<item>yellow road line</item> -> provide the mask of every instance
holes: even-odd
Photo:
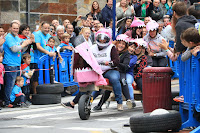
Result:
[[[91,131],[91,133],[102,133],[104,132],[98,131]]]

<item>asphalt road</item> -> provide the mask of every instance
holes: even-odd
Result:
[[[136,115],[144,112],[143,111],[142,105],[140,101],[136,101],[137,106],[133,109],[128,109],[124,101],[124,111],[122,112],[117,111],[117,105],[115,101],[112,101],[108,109],[104,104],[102,112],[95,112],[91,113],[89,120],[82,120],[79,118],[77,105],[74,110],[65,108],[59,104],[49,105],[31,105],[30,108],[3,108],[0,112],[0,133],[28,133],[26,132],[33,133],[72,133],[131,133],[130,127],[124,127],[123,124],[129,123],[129,119],[132,115]],[[178,81],[172,81],[172,91],[179,91]],[[62,102],[66,102],[71,100],[75,97],[69,96],[62,98]],[[93,108],[99,100],[99,99],[93,101]]]
[[[82,120],[79,118],[77,106],[74,110],[65,108],[58,104],[45,106],[31,105],[29,109],[16,108],[12,111],[4,111],[0,113],[0,133],[17,133],[21,132],[23,133],[27,132],[32,133],[36,133],[34,132],[41,133],[53,132],[60,133],[64,132],[71,133],[113,133],[110,131],[116,131],[120,133],[131,133],[130,128],[128,127],[123,127],[124,124],[128,123],[131,115],[135,114],[142,113],[142,106],[140,101],[135,102],[137,104],[136,108],[130,110],[126,106],[124,101],[124,111],[122,112],[117,111],[116,102],[112,101],[108,109],[103,106],[103,111],[99,112],[91,113],[90,120]],[[74,97],[67,97],[62,100],[69,100]],[[98,100],[93,102],[93,106],[97,104]]]

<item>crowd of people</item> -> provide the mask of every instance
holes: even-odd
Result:
[[[117,103],[117,110],[123,111],[122,98],[122,93],[125,97],[127,106],[130,109],[136,106],[134,101],[133,88],[132,84],[142,91],[142,72],[145,67],[167,67],[167,56],[173,61],[177,60],[180,55],[183,62],[193,55],[196,56],[200,49],[200,10],[194,5],[192,1],[188,0],[182,2],[179,0],[175,1],[167,0],[139,0],[122,0],[116,4],[116,27],[115,32],[116,40],[112,40],[112,30],[113,22],[112,20],[113,0],[107,0],[105,7],[101,10],[97,1],[92,2],[91,12],[83,16],[78,16],[72,23],[67,19],[60,24],[58,20],[54,20],[50,23],[42,21],[37,29],[31,33],[30,28],[27,24],[21,24],[19,20],[12,20],[9,30],[5,33],[4,29],[0,25],[0,82],[1,86],[0,99],[0,105],[5,107],[12,108],[16,106],[27,107],[31,105],[31,100],[30,93],[37,94],[36,89],[38,82],[38,61],[40,57],[46,54],[54,58],[58,57],[62,61],[60,53],[64,51],[68,52],[80,48],[80,44],[87,43],[97,61],[100,65],[102,70],[102,74],[104,78],[108,78],[114,92]],[[104,91],[99,103],[93,110],[99,111],[110,95],[111,91]],[[83,68],[89,66],[86,62],[81,60],[80,57],[75,54],[74,66]],[[79,92],[72,102],[62,103],[63,106],[74,108],[82,94]],[[92,93],[94,99],[100,94],[100,90]]]

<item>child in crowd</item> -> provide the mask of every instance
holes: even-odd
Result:
[[[53,61],[55,59],[57,50],[55,47],[55,39],[52,37],[51,36],[48,40],[48,44],[46,45],[45,50],[47,50],[49,52],[55,52],[54,56],[53,57]],[[59,57],[61,62],[62,62],[62,58],[58,52],[58,57]]]
[[[1,91],[2,86],[4,82],[3,77],[3,71],[5,71],[4,66],[2,63],[3,59],[3,53],[0,53],[0,91]],[[0,109],[1,111],[1,107]]]
[[[10,99],[12,105],[16,105],[20,104],[20,107],[25,108],[29,107],[30,106],[25,103],[26,102],[26,98],[24,93],[22,93],[21,87],[23,87],[24,83],[24,78],[20,76],[17,76],[15,83],[14,89],[13,87],[11,94]]]
[[[69,52],[73,50],[73,46],[70,42],[69,44],[70,39],[70,35],[68,33],[64,33],[62,36],[62,40],[61,43],[57,48],[57,52],[59,53],[65,51]]]
[[[183,61],[185,61],[189,59],[192,55],[197,56],[197,52],[199,52],[200,50],[200,36],[197,29],[192,27],[190,28],[189,28],[182,33],[181,36],[181,41],[184,46],[187,47],[187,50],[182,54],[181,59]]]
[[[138,46],[137,43],[133,43],[135,42],[134,39],[130,39],[128,49],[129,54],[130,52],[130,60],[129,64],[130,68],[127,70],[126,74],[126,78],[127,82],[130,95],[130,98],[132,102],[132,107],[135,107],[136,105],[134,101],[134,90],[132,84],[134,80],[134,74],[133,76],[134,72],[134,67],[136,63],[137,59],[137,57],[138,56],[134,55],[135,50]]]
[[[24,84],[22,88],[22,91],[25,95],[27,102],[27,104],[30,104],[30,87],[29,83],[30,85],[30,80],[35,70],[34,69],[31,71],[30,72],[30,67],[29,67],[31,60],[31,55],[27,53],[26,53],[24,54],[23,54],[22,58],[24,63],[22,64],[21,65],[22,72],[22,76],[24,79]]]

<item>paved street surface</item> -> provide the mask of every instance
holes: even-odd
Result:
[[[122,112],[117,111],[117,105],[115,101],[112,101],[108,109],[104,105],[102,112],[92,112],[89,120],[82,120],[79,118],[77,105],[74,110],[65,108],[59,104],[51,105],[31,105],[30,108],[12,108],[14,109],[7,108],[3,108],[0,112],[0,133],[28,133],[26,132],[33,133],[62,133],[131,133],[130,127],[124,127],[123,124],[129,123],[129,119],[131,115],[136,114],[142,113],[143,109],[142,110],[142,105],[140,101],[136,101],[137,106],[133,109],[129,110],[126,106],[124,101],[124,111]],[[177,81],[172,81],[172,90],[179,91]],[[66,102],[71,100],[75,97],[69,96],[62,98],[62,102]],[[93,106],[95,106],[99,100],[99,98],[93,102]]]

